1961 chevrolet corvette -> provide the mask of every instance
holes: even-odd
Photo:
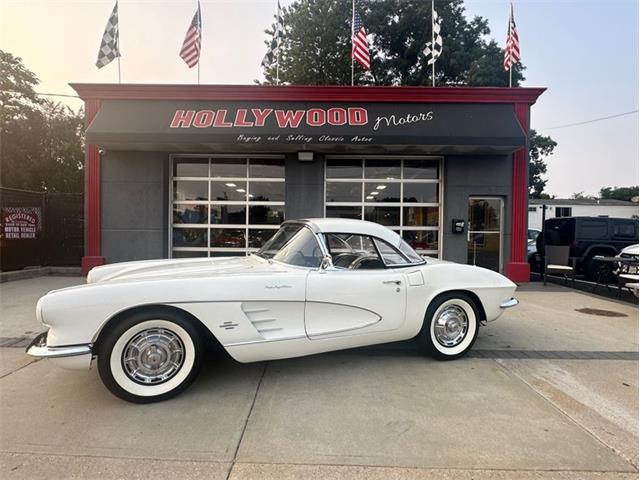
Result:
[[[438,359],[452,359],[462,356],[474,345],[480,324],[497,318],[503,310],[519,303],[513,297],[516,285],[500,274],[478,267],[422,258],[394,232],[378,224],[354,220],[325,218],[285,222],[261,250],[246,257],[140,261],[107,265],[91,269],[85,285],[52,291],[39,300],[35,314],[49,330],[35,338],[26,351],[36,357],[47,357],[68,368],[89,368],[95,358],[100,376],[109,391],[128,401],[143,403],[167,399],[183,391],[196,377],[207,341],[217,341],[238,362],[252,362],[293,357],[414,338],[426,353]]]

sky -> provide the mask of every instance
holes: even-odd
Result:
[[[547,192],[562,198],[580,192],[596,195],[602,186],[638,185],[638,113],[580,126],[554,129],[559,126],[638,110],[638,0],[515,0],[514,8],[526,78],[523,86],[548,88],[532,109],[531,127],[559,142],[554,155],[548,159]],[[118,82],[116,61],[98,71],[95,61],[104,28],[114,4],[113,0],[0,0],[0,48],[22,58],[26,66],[40,77],[39,92],[74,95],[69,82]],[[196,83],[197,70],[187,68],[178,55],[186,31],[195,12],[196,0],[119,0],[122,83]],[[265,52],[263,31],[272,21],[277,0],[202,0],[203,46],[201,61],[201,82],[215,84],[250,84],[261,77],[260,63]],[[489,20],[492,37],[504,46],[508,18],[509,2],[501,0],[466,0],[467,16],[479,15]],[[60,98],[76,108],[81,104],[77,100]],[[292,0],[282,0],[284,6]]]

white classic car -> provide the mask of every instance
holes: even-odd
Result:
[[[67,368],[89,368],[95,358],[102,381],[112,393],[126,400],[143,403],[167,399],[181,392],[194,380],[202,363],[204,347],[209,339],[220,344],[238,362],[252,362],[286,358],[414,338],[426,353],[438,359],[452,359],[464,355],[475,342],[480,324],[497,318],[504,309],[519,303],[513,297],[516,285],[498,273],[478,267],[422,258],[392,230],[374,223],[352,220],[325,218],[285,222],[261,250],[246,257],[137,261],[96,267],[89,272],[86,285],[52,291],[39,300],[35,314],[49,330],[34,339],[26,351],[32,356],[49,358]]]

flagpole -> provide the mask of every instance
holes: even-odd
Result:
[[[200,39],[201,43],[197,66],[197,82],[199,86],[200,84],[200,60],[202,56],[202,44],[203,34],[202,36],[203,30],[203,24],[200,5],[200,1],[198,0],[197,4],[198,6],[198,14],[200,25]]]
[[[511,2],[510,16],[509,19],[509,28],[507,44],[511,41],[512,28],[513,18],[513,6]],[[514,61],[510,60],[509,65],[509,88],[512,88],[512,66],[513,62]],[[508,44],[507,47],[508,49]]]
[[[355,0],[352,0],[352,13],[351,34],[352,45],[351,62],[351,85],[354,86],[354,60],[353,51],[354,33],[355,11]]]
[[[435,34],[434,30],[435,20],[434,15],[435,13],[434,0],[431,1],[432,11],[432,40],[431,44],[432,52],[431,58],[432,62],[432,86],[435,87],[435,57],[434,59],[435,51]]]
[[[276,41],[276,85],[279,85],[279,64],[280,42],[280,30],[279,32],[280,24],[280,18],[281,14],[280,9],[280,4],[278,0],[277,8],[276,25],[275,29]]]
[[[117,18],[118,23],[117,36],[117,47],[118,55],[117,59],[118,63],[118,83],[121,84],[121,77],[120,56],[120,49],[119,28],[119,17],[120,15],[118,5],[118,1],[116,0],[116,9],[118,9],[118,20]]]

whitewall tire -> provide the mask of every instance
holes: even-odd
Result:
[[[107,331],[98,346],[98,370],[104,384],[115,395],[125,400],[138,403],[147,403],[169,399],[178,394],[188,387],[196,377],[202,362],[203,349],[202,340],[195,326],[176,312],[165,310],[150,310],[143,312],[139,312],[119,321]]]
[[[464,355],[471,349],[477,337],[480,317],[478,308],[473,298],[464,292],[452,292],[440,295],[430,304],[427,310],[422,328],[416,339],[423,351],[433,357],[440,360],[446,360],[458,358]]]

